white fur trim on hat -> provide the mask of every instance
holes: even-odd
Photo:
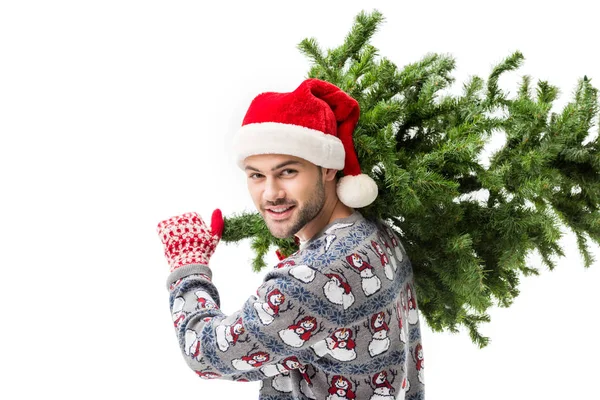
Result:
[[[316,130],[297,125],[271,122],[247,124],[241,127],[234,137],[233,145],[237,163],[240,168],[244,168],[243,162],[248,156],[262,154],[282,154],[295,156],[306,160],[321,167],[342,170],[345,162],[345,151],[341,140],[332,135]]]
[[[338,183],[337,190],[338,197],[342,203],[351,208],[362,208],[372,203],[377,198],[378,192],[378,187],[375,181],[367,174],[353,175],[342,177]]]

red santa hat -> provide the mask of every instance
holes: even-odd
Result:
[[[269,92],[261,94],[254,98],[234,139],[234,149],[238,166],[242,169],[244,160],[249,156],[261,154],[283,154],[299,157],[321,167],[342,170],[344,175],[338,183],[337,192],[340,201],[349,207],[358,208],[365,207],[374,201],[378,193],[378,186],[371,177],[362,173],[354,147],[352,135],[360,114],[358,102],[333,84],[316,79],[306,79],[294,92],[284,93]]]

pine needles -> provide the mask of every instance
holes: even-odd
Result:
[[[355,131],[355,146],[363,171],[370,174],[378,184],[380,191],[377,201],[361,211],[366,217],[387,220],[401,237],[414,269],[420,310],[432,329],[456,331],[462,326],[467,329],[473,342],[482,347],[489,342],[478,331],[480,323],[490,321],[486,311],[493,305],[508,307],[517,295],[520,276],[539,273],[525,263],[527,255],[536,250],[549,270],[556,266],[555,258],[565,256],[558,243],[563,225],[574,233],[586,267],[594,261],[588,249],[588,240],[600,243],[600,173],[599,139],[590,137],[598,122],[598,93],[587,77],[581,79],[570,103],[558,114],[551,111],[559,89],[542,80],[533,89],[531,77],[524,77],[515,98],[509,98],[497,83],[502,74],[516,70],[525,59],[521,53],[515,52],[494,68],[486,80],[475,76],[463,85],[463,94],[456,96],[443,94],[453,83],[454,59],[448,55],[430,54],[400,70],[388,59],[381,57],[369,41],[383,21],[383,15],[375,11],[359,14],[341,46],[324,52],[315,39],[304,39],[298,47],[313,63],[308,76],[330,81],[354,97],[361,106],[361,117]],[[254,270],[265,267],[263,257],[274,245],[287,255],[296,250],[293,240],[280,240],[271,236],[261,218],[256,213],[227,217],[223,240],[234,241],[250,238],[255,252]],[[494,133],[503,133],[507,139],[505,145],[492,155],[487,166],[481,160],[484,147]]]

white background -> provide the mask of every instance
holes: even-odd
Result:
[[[1,398],[36,399],[170,398],[183,391],[187,398],[257,398],[258,383],[203,382],[186,366],[178,350],[170,318],[165,280],[168,270],[155,229],[157,221],[191,210],[208,217],[215,206],[227,214],[252,209],[243,174],[235,168],[230,151],[231,138],[252,98],[261,91],[292,91],[306,75],[309,64],[295,47],[305,37],[315,36],[323,48],[339,46],[359,10],[380,9],[387,19],[372,43],[399,66],[421,59],[428,52],[450,53],[457,58],[457,86],[474,73],[485,78],[494,64],[518,49],[526,55],[526,64],[500,83],[514,94],[516,81],[524,74],[548,80],[561,89],[560,108],[569,100],[578,78],[586,74],[600,87],[597,16],[591,9],[592,1],[548,2],[380,1],[224,2],[209,6],[200,1],[4,1],[0,7],[0,257],[2,324],[0,344]],[[600,262],[585,270],[571,233],[563,241],[566,255],[555,271],[522,280],[521,294],[510,309],[491,309],[492,322],[481,329],[493,339],[488,347],[479,351],[464,332],[456,335],[434,333],[423,327],[428,399],[596,399],[600,348],[597,339]],[[214,280],[221,293],[223,311],[232,313],[255,289],[263,277],[250,271],[248,243],[221,247],[213,257]]]

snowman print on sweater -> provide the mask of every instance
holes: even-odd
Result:
[[[333,243],[337,238],[337,236],[333,233],[337,230],[346,228],[350,227],[354,225],[354,222],[350,223],[336,223],[331,226],[326,230],[324,231],[325,239],[324,250],[325,252],[329,251],[330,248]]]
[[[275,375],[271,381],[271,385],[273,389],[281,393],[291,393],[293,390],[293,386],[289,370],[284,367],[283,364],[278,364],[271,367],[277,367],[280,371]]]
[[[391,244],[393,248],[395,254],[398,260],[401,262],[403,261],[403,256],[404,250],[402,246],[396,237],[393,231],[387,225],[386,227],[386,231],[391,240]]]
[[[205,379],[217,379],[221,377],[222,376],[218,373],[210,370],[210,367],[207,367],[201,370],[196,370],[194,371],[200,378]]]
[[[395,304],[396,312],[396,316],[398,324],[400,338],[401,342],[406,343],[407,337],[407,327],[405,323],[406,313],[406,303],[404,297],[404,293],[402,289],[400,294]]]
[[[418,316],[417,305],[415,297],[413,294],[413,290],[410,284],[407,282],[406,288],[408,308],[408,322],[412,325],[417,324],[418,320]]]
[[[245,355],[238,359],[232,359],[232,365],[236,370],[245,371],[261,367],[265,364],[270,360],[270,356],[267,352],[263,351],[258,351],[258,344],[255,343],[249,351]]]
[[[300,316],[304,314],[304,309],[300,308],[297,316],[294,320],[295,322],[284,329],[280,330],[278,333],[283,342],[292,347],[298,348],[303,346],[305,342],[311,338],[311,336],[320,332],[324,329],[321,325],[317,331],[317,320],[314,316],[307,315],[300,319]]]
[[[383,249],[380,244],[372,240],[371,243],[372,248],[375,253],[380,260],[381,265],[384,267],[384,272],[387,279],[391,281],[394,279],[394,273],[397,268],[393,267],[386,253]]]
[[[263,325],[269,325],[279,316],[280,312],[284,312],[288,310],[293,309],[292,305],[288,304],[287,308],[283,309],[281,307],[286,299],[285,295],[278,289],[272,288],[267,294],[265,303],[257,301],[253,305],[260,320]]]
[[[371,316],[370,320],[370,324],[365,323],[364,325],[369,329],[372,334],[372,339],[369,344],[368,349],[370,356],[374,357],[387,351],[390,345],[390,339],[388,335],[390,329],[388,325],[390,321],[386,321],[385,311],[381,311]],[[387,312],[391,315],[390,311]]]
[[[424,359],[422,346],[420,343],[415,347],[414,352],[414,359],[416,364],[417,374],[417,375],[419,382],[424,383]]]
[[[348,308],[354,303],[355,299],[350,286],[342,271],[338,269],[335,269],[330,273],[323,274],[329,279],[323,287],[323,292],[326,298],[331,302],[338,305],[342,305],[344,309]]]
[[[242,318],[238,317],[233,323],[230,323],[226,320],[216,327],[215,331],[216,335],[216,339],[218,347],[221,351],[226,352],[231,346],[235,346],[237,342],[246,342],[250,339],[243,340],[239,340],[240,336],[245,333],[245,329],[242,322]]]
[[[351,381],[347,378],[343,376],[339,375],[335,375],[332,379],[328,391],[328,395],[327,400],[352,400],[356,399],[356,395],[353,389],[353,385]]]
[[[296,364],[300,365],[296,357],[288,357],[278,364],[266,365],[260,369],[263,374],[268,377],[274,377],[271,382],[272,387],[279,392],[286,393],[290,393],[294,390],[290,376],[290,370],[297,368]]]
[[[370,262],[366,252],[359,251],[358,253],[354,253],[346,257],[346,262],[352,270],[360,275],[361,279],[361,284],[363,291],[366,296],[370,296],[378,291],[381,286],[381,282],[378,277],[374,273],[374,269]],[[363,255],[367,260],[363,259]]]
[[[311,379],[316,375],[316,371],[314,371],[314,367],[310,365],[299,365],[298,370],[302,376],[302,378],[299,383],[300,388],[300,392],[306,397],[311,400],[315,400],[316,398],[312,389],[313,384]],[[312,373],[309,372],[309,369],[311,369]]]
[[[185,303],[185,299],[181,296],[177,296],[174,300],[172,308],[172,317],[175,329],[178,330],[182,323],[186,319],[187,313],[183,310]]]
[[[266,376],[269,377],[273,376],[272,386],[276,391],[284,393],[289,393],[293,391],[293,387],[289,372],[293,370],[298,370],[304,379],[303,380],[308,382],[308,385],[312,385],[305,366],[303,366],[295,356],[286,357],[280,364],[267,365],[261,368],[261,372]],[[312,390],[305,390],[307,394],[312,395]],[[301,390],[309,387],[301,385]]]
[[[288,274],[304,283],[309,283],[313,281],[316,275],[316,271],[306,265],[296,265],[296,262],[293,260],[284,260],[276,265],[276,269],[288,268]]]
[[[318,357],[322,357],[326,355],[330,355],[333,358],[340,361],[353,361],[357,356],[355,349],[356,345],[353,336],[353,331],[349,328],[341,328],[333,332],[331,336],[315,344],[312,348],[315,353]]]
[[[395,256],[394,258],[394,253],[392,249],[386,240],[381,237],[379,238],[382,242],[389,260],[392,266],[393,271],[396,271],[398,266],[397,263]]]
[[[405,376],[402,381],[400,386],[400,390],[396,398],[396,400],[404,400],[407,392],[410,390],[410,383],[407,377]]]
[[[200,338],[198,334],[192,329],[185,330],[184,339],[185,347],[184,347],[186,355],[195,360],[198,361],[200,360],[201,348]]]
[[[392,369],[390,372],[392,376],[391,382],[388,378],[388,372],[384,370],[379,372],[372,376],[371,380],[366,379],[365,382],[371,386],[373,393],[369,400],[396,400],[396,396],[394,394],[395,390],[392,385],[398,373],[397,371]]]
[[[195,292],[195,294],[197,298],[197,309],[200,310],[207,310],[218,309],[218,307],[216,303],[215,303],[207,292],[203,290],[199,290]]]
[[[280,269],[294,266],[295,265],[296,265],[295,261],[291,259],[284,259],[275,265],[274,269]]]
[[[183,280],[183,278],[180,278],[175,281],[171,283],[170,283],[169,287],[169,291],[172,292]]]

